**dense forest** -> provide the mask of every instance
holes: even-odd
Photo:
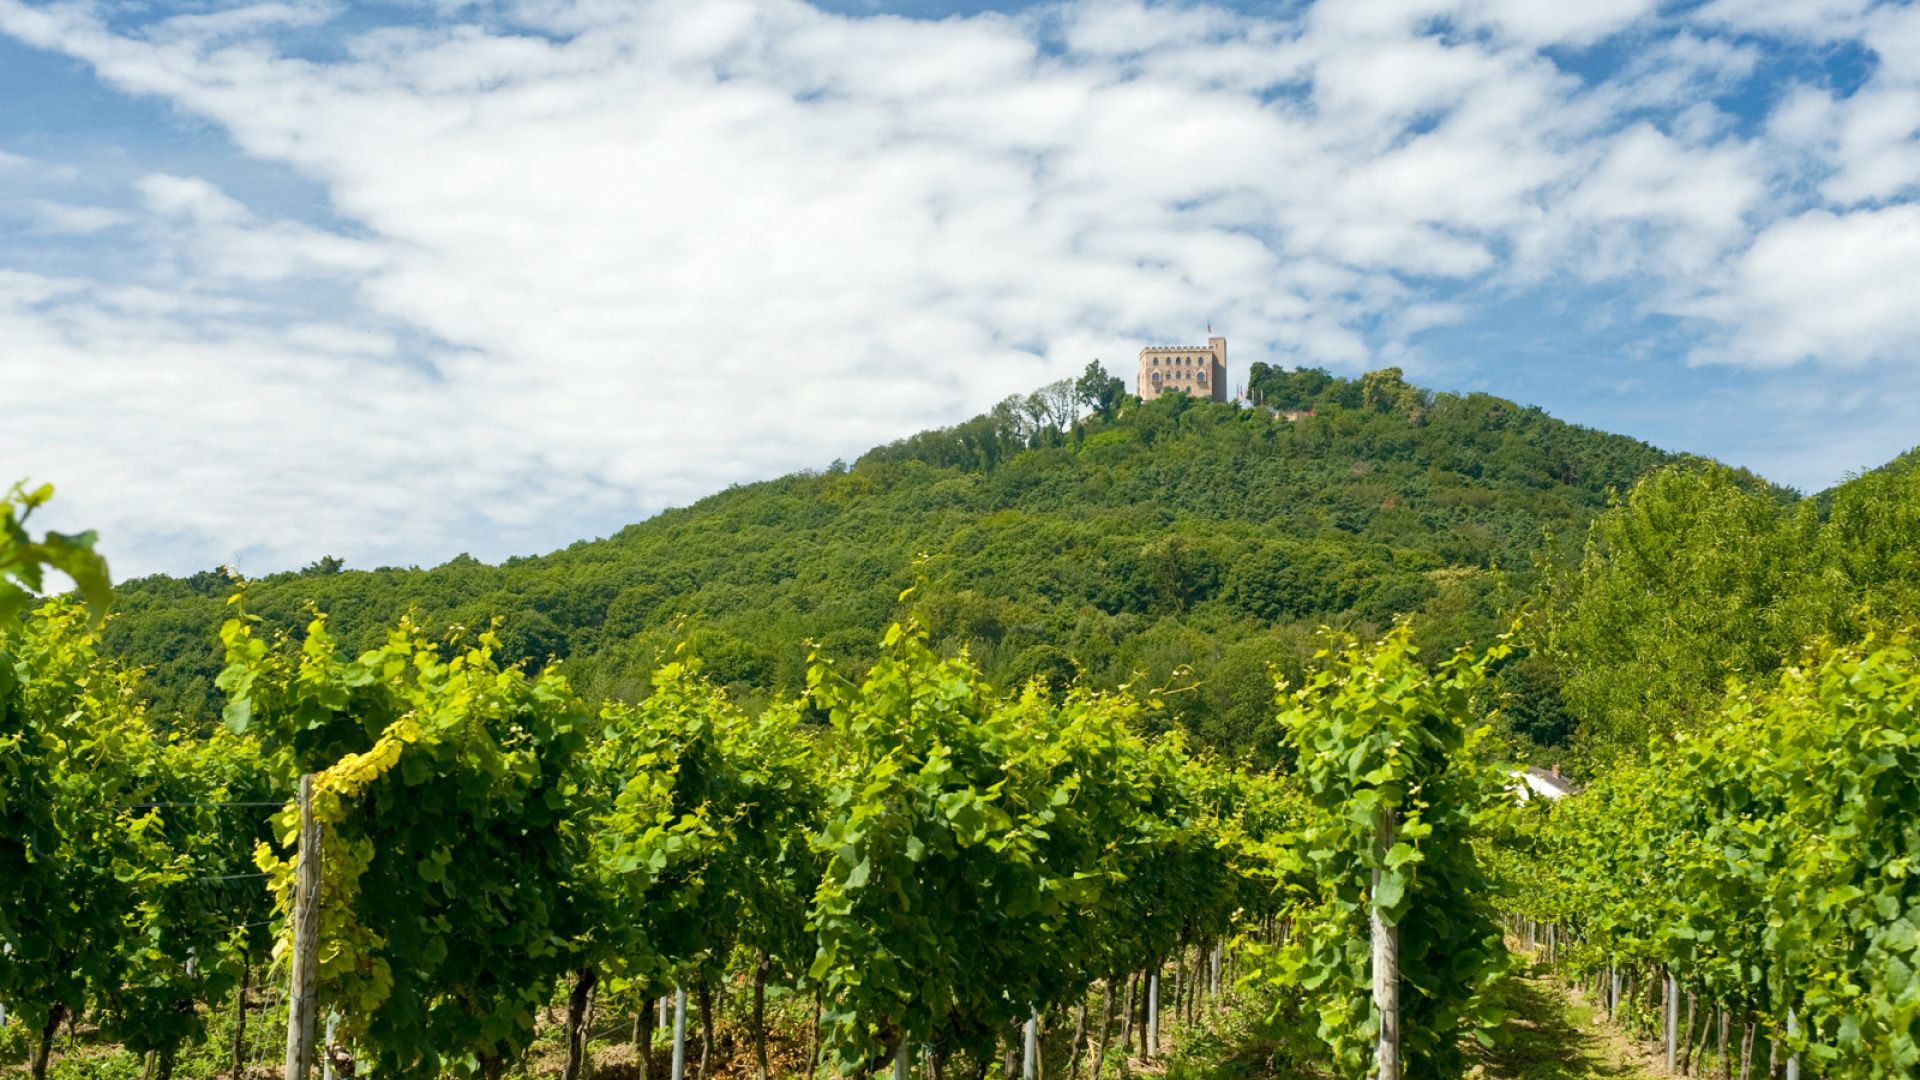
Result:
[[[1827,647],[1857,643],[1873,634],[1912,626],[1920,615],[1920,457],[1910,454],[1810,498],[1783,501],[1722,467],[1696,463],[1658,469],[1595,522],[1580,560],[1559,565],[1540,582],[1538,649],[1569,715],[1579,723],[1580,749],[1590,768],[1645,752],[1649,742],[1715,724],[1728,680],[1761,681]]]
[[[246,607],[276,629],[300,626],[310,605],[330,613],[333,630],[350,649],[373,647],[396,614],[411,609],[425,626],[483,626],[498,615],[508,658],[537,664],[556,657],[591,697],[644,696],[647,673],[680,641],[700,656],[710,677],[751,701],[797,692],[812,643],[852,664],[866,663],[910,584],[938,651],[966,649],[996,686],[1042,677],[1057,687],[1077,677],[1101,688],[1133,683],[1173,689],[1171,715],[1216,748],[1270,754],[1271,665],[1297,680],[1322,624],[1371,633],[1409,612],[1428,651],[1491,639],[1530,591],[1553,538],[1575,545],[1610,497],[1671,457],[1638,441],[1567,424],[1495,396],[1428,393],[1389,369],[1358,379],[1253,365],[1250,408],[1171,395],[1143,405],[1097,367],[963,423],[874,449],[855,463],[734,488],[568,550],[491,566],[463,556],[433,569],[344,570],[334,558],[248,583]],[[109,649],[150,670],[156,712],[195,727],[216,714],[212,682],[222,660],[215,634],[235,582],[211,572],[124,582],[106,638]],[[1550,691],[1528,683],[1522,726],[1551,742],[1571,728]],[[1743,487],[1773,500],[1783,495],[1746,476]]]

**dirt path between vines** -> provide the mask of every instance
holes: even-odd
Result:
[[[1578,991],[1549,978],[1529,973],[1515,973],[1509,1007],[1516,1013],[1505,1029],[1501,1046],[1483,1052],[1471,1075],[1479,1080],[1651,1080],[1664,1074],[1651,1049],[1639,1045],[1605,1022]]]

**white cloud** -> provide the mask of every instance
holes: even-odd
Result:
[[[1881,78],[1910,84],[1920,82],[1920,7],[1910,4],[1887,4],[1874,9],[1868,17],[1863,37],[1865,44],[1875,52]]]
[[[1384,356],[1419,364],[1414,334],[1468,320],[1474,299],[1430,288],[1519,290],[1552,280],[1633,284],[1648,302],[1707,327],[1728,362],[1862,361],[1898,351],[1901,279],[1850,273],[1851,336],[1818,305],[1781,300],[1801,283],[1776,266],[1821,239],[1857,245],[1883,269],[1905,265],[1883,235],[1902,206],[1828,215],[1793,200],[1803,187],[1840,201],[1903,198],[1902,85],[1839,103],[1811,88],[1789,97],[1759,135],[1743,135],[1706,99],[1752,76],[1755,48],[1715,36],[1714,26],[1804,27],[1801,7],[1721,1],[1612,79],[1583,80],[1539,51],[1664,26],[1649,0],[1584,5],[1426,0],[1321,3],[1298,18],[1259,19],[1212,6],[1085,0],[1022,15],[928,21],[831,16],[797,0],[451,6],[449,23],[358,34],[331,60],[290,55],[275,34],[318,26],[327,6],[264,3],[115,31],[79,7],[0,2],[0,30],[87,61],[105,81],[219,124],[246,155],[291,166],[323,187],[337,227],[258,210],[201,177],[153,173],[135,184],[141,214],[101,225],[140,237],[119,278],[0,277],[0,331],[25,344],[0,363],[35,386],[36,425],[0,431],[0,450],[77,485],[91,520],[173,569],[226,557],[222,537],[240,536],[266,566],[300,563],[327,549],[360,561],[444,556],[480,521],[499,526],[484,554],[564,543],[588,520],[619,521],[739,481],[824,461],[968,412],[1102,357],[1123,374],[1140,340],[1196,336],[1207,320],[1231,335],[1235,357],[1359,368]],[[113,431],[99,446],[61,436],[58,419],[93,412]],[[1892,42],[1912,27],[1878,14],[1855,22]],[[132,460],[180,463],[134,485],[125,467]]]
[[[64,235],[88,235],[124,224],[132,219],[125,212],[106,207],[68,203],[45,199],[34,199],[27,204],[33,215],[36,231]]]
[[[1586,45],[1613,35],[1653,12],[1657,0],[1584,0],[1576,3],[1535,0],[1481,0],[1470,7],[1491,25],[1523,42],[1537,46],[1552,44]]]
[[[387,258],[381,246],[291,221],[257,219],[246,207],[204,180],[153,173],[135,184],[153,214],[183,225],[176,246],[207,276],[259,283],[274,282],[306,275],[365,275],[378,270]]]
[[[296,3],[264,2],[243,4],[233,7],[172,15],[159,20],[146,30],[146,35],[154,40],[187,41],[201,43],[279,29],[320,26],[339,11],[338,5],[330,3]]]
[[[1842,214],[1817,209],[1768,227],[1737,262],[1730,289],[1702,301],[1695,312],[1737,328],[1724,344],[1701,351],[1700,360],[1782,366],[1808,360],[1837,365],[1856,365],[1882,360],[1911,364],[1920,359],[1920,205],[1909,204]]]
[[[1713,27],[1809,38],[1825,41],[1839,40],[1856,35],[1862,22],[1878,0],[1713,0],[1692,13],[1691,18],[1698,23]]]
[[[1689,146],[1647,125],[1635,125],[1614,138],[1594,168],[1555,207],[1555,228],[1567,234],[1567,244],[1590,244],[1587,274],[1656,276],[1672,272],[1686,280],[1711,269],[1724,253],[1747,239],[1747,215],[1758,207],[1764,192],[1747,149],[1736,145]]]

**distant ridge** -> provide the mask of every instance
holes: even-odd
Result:
[[[246,606],[273,627],[298,628],[314,603],[348,644],[362,646],[409,607],[429,626],[481,626],[496,615],[513,660],[560,659],[591,695],[638,695],[656,658],[684,637],[714,678],[752,696],[800,689],[810,640],[846,664],[863,664],[906,587],[941,648],[968,648],[995,681],[1087,679],[1106,687],[1136,678],[1171,688],[1170,714],[1222,749],[1258,748],[1272,695],[1268,663],[1296,672],[1322,622],[1374,630],[1402,612],[1417,612],[1420,638],[1431,650],[1488,637],[1531,576],[1544,536],[1578,539],[1609,496],[1671,457],[1641,441],[1583,428],[1491,395],[1436,394],[1408,384],[1394,368],[1356,379],[1255,365],[1247,393],[1260,407],[1198,401],[1176,392],[1145,404],[1089,376],[1014,398],[974,419],[873,449],[853,464],[741,486],[559,552],[490,566],[463,556],[433,569],[341,570],[336,559],[252,582]],[[190,726],[208,722],[228,580],[213,572],[126,582],[108,643],[152,671],[156,707]]]

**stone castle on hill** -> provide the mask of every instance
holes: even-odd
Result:
[[[1178,389],[1193,397],[1220,402],[1227,401],[1227,342],[1223,336],[1210,336],[1206,346],[1144,347],[1140,352],[1136,391],[1141,400],[1153,400],[1166,391]]]

